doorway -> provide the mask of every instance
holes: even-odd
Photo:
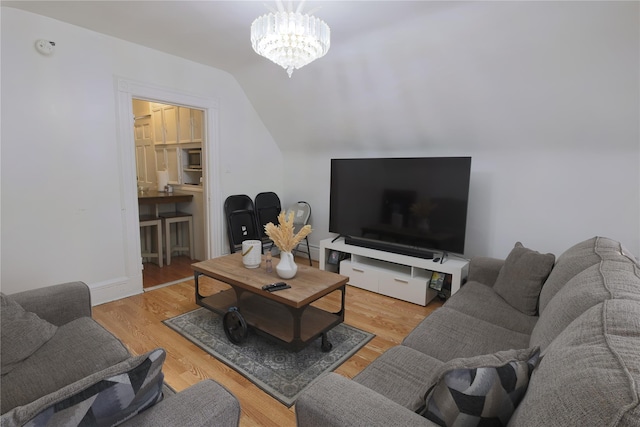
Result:
[[[197,108],[133,98],[132,105],[134,120],[133,134],[134,138],[137,185],[139,196],[155,191],[178,195],[187,194],[192,198],[189,202],[173,203],[152,206],[139,204],[140,215],[151,215],[155,212],[180,211],[191,215],[193,227],[193,253],[182,251],[177,254],[172,253],[170,265],[157,259],[142,258],[143,290],[188,279],[192,274],[190,263],[206,259],[204,224],[206,206],[203,202],[205,169],[202,160],[202,148],[206,143],[203,117],[205,112]],[[149,230],[140,230],[147,238],[141,237],[141,246],[151,246]],[[168,249],[165,245],[162,249],[166,259]],[[154,242],[152,246],[160,245],[164,242]],[[148,247],[143,253],[150,251]],[[177,235],[170,238],[177,239]]]
[[[212,214],[222,211],[219,170],[218,117],[218,100],[200,97],[177,91],[116,77],[115,79],[118,103],[117,108],[119,124],[119,151],[121,170],[122,211],[124,242],[123,253],[125,269],[122,283],[130,294],[143,292],[143,277],[142,273],[138,194],[138,178],[136,172],[136,152],[133,129],[135,129],[133,106],[134,99],[201,110],[203,114],[203,130],[201,154],[202,164],[201,206],[199,210],[203,216],[202,231],[198,233],[203,241],[203,259],[212,258],[223,254],[223,240],[224,225],[222,215]]]

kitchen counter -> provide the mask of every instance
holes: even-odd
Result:
[[[160,192],[156,190],[147,190],[143,192],[138,192],[138,204],[166,204],[171,203],[190,202],[193,198],[193,194],[184,192],[174,191],[170,193],[164,192]]]
[[[193,194],[179,191],[174,191],[170,193],[164,192],[160,192],[156,190],[147,190],[143,192],[138,192],[138,201],[139,207],[148,206],[144,211],[153,215],[158,216],[160,212],[160,205],[175,204],[173,211],[179,211],[177,203],[190,203],[193,199]]]

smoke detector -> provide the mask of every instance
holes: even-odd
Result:
[[[44,55],[50,55],[54,52],[55,42],[42,39],[38,39],[35,44],[36,50],[40,53]]]

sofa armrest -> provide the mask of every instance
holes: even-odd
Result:
[[[392,425],[437,427],[437,425],[423,417],[356,382],[335,373],[329,373],[318,380],[302,393],[296,402],[295,408],[297,424],[298,427],[317,427],[334,426],[339,427],[348,426],[387,427]]]
[[[176,426],[193,427],[207,426],[234,427],[239,426],[240,412],[240,404],[234,395],[221,385],[212,380],[204,380],[188,388],[167,398],[123,424],[121,426],[136,427],[144,426],[155,427],[172,427]]]
[[[475,281],[491,287],[493,286],[505,261],[501,259],[486,257],[473,257],[470,262],[469,266],[468,281]]]
[[[81,317],[91,317],[91,297],[89,288],[84,282],[71,282],[20,292],[10,296],[16,301],[27,311],[35,313],[43,319],[55,325],[60,326]]]

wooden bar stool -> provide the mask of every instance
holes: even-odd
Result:
[[[141,258],[156,258],[159,267],[163,267],[163,250],[162,227],[162,219],[152,215],[141,215],[139,219],[141,235]],[[151,232],[150,227],[156,227],[156,246],[157,250],[153,251],[152,233]]]
[[[159,215],[164,223],[165,235],[166,264],[170,266],[172,252],[177,251],[181,252],[188,251],[190,259],[193,259],[194,253],[193,220],[191,214],[177,211],[178,212],[162,213]],[[171,224],[176,224],[175,230],[176,238],[176,243],[172,245],[171,232]],[[188,236],[185,236],[184,230],[182,229],[185,224],[188,226]],[[188,237],[188,245],[185,244],[185,237]]]

